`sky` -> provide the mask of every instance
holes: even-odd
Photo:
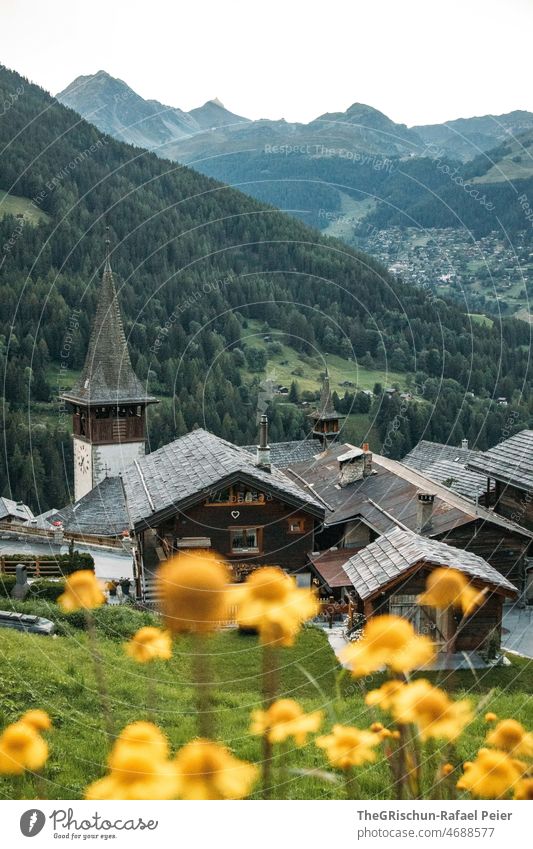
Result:
[[[188,110],[217,96],[232,111],[253,119],[262,117],[306,122],[326,112],[343,111],[355,101],[371,105],[401,124],[437,123],[459,117],[504,113],[518,108],[533,111],[530,41],[533,30],[533,0],[299,0],[96,0],[0,0],[0,61],[55,94],[78,76],[104,70],[124,81],[142,96]]]

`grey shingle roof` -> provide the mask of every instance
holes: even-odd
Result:
[[[488,585],[493,589],[512,596],[517,595],[519,590],[482,558],[468,551],[461,550],[440,541],[426,538],[400,528],[395,528],[380,537],[343,563],[343,568],[360,597],[364,600],[369,598],[407,571],[421,562],[430,564],[436,567],[450,567],[462,572],[475,582]]]
[[[56,515],[49,517],[49,523],[59,518],[63,523],[65,531],[76,533],[104,536],[116,536],[129,528],[129,520],[123,485],[120,477],[109,477],[104,480],[74,504],[61,509]]]
[[[149,522],[153,517],[171,510],[179,506],[183,507],[198,500],[220,485],[241,480],[254,482],[270,492],[292,503],[304,506],[320,518],[324,516],[324,508],[318,499],[303,490],[281,471],[272,466],[270,473],[257,467],[250,452],[234,445],[202,429],[197,429],[137,461],[125,469],[122,475],[131,523],[134,527]]]
[[[477,455],[468,461],[468,468],[472,470],[527,491],[533,491],[533,430],[524,430],[507,439],[487,451]]]
[[[403,458],[402,463],[423,473],[428,477],[444,485],[463,496],[475,501],[486,493],[486,476],[466,468],[466,464],[482,453],[471,449],[460,448],[450,445],[422,440]]]
[[[158,400],[148,395],[144,386],[134,373],[131,363],[116,293],[112,271],[108,257],[105,264],[96,313],[92,329],[84,367],[77,383],[69,390],[62,394],[62,398],[73,403],[89,404],[93,405],[101,403],[151,403]]]
[[[286,468],[292,464],[306,460],[312,459],[320,453],[323,449],[319,442],[314,439],[304,439],[284,442],[270,443],[270,453],[271,463],[278,468],[282,469]],[[251,453],[255,456],[257,448],[256,445],[248,445],[242,447]]]
[[[33,514],[30,508],[24,504],[5,497],[0,497],[0,521],[2,521],[10,516],[14,517],[23,524],[33,519]]]

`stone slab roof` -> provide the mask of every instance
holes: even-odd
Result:
[[[107,257],[102,278],[96,313],[91,333],[85,362],[80,378],[72,388],[61,395],[64,400],[85,405],[137,403],[153,403],[158,399],[148,395],[144,386],[134,373],[130,358],[109,258]]]
[[[0,497],[0,521],[4,521],[9,517],[14,517],[18,522],[23,523],[28,522],[34,518],[33,513],[29,507],[24,504],[5,497]]]
[[[409,467],[421,472],[428,477],[444,485],[463,496],[475,501],[486,493],[486,475],[472,471],[465,466],[468,462],[480,456],[481,452],[470,449],[460,448],[450,445],[422,440],[403,458],[402,463]]]
[[[164,514],[189,505],[205,497],[216,488],[239,480],[252,482],[285,501],[303,507],[321,519],[324,515],[324,507],[314,495],[301,489],[291,478],[273,466],[269,472],[257,467],[250,452],[216,436],[202,429],[197,429],[131,464],[123,471],[123,480],[131,526],[148,525]]]
[[[469,460],[467,466],[471,470],[526,491],[533,491],[533,430],[523,430],[485,452],[479,454]]]
[[[120,477],[108,477],[75,503],[62,509],[48,519],[50,524],[57,519],[63,521],[64,531],[89,535],[110,536],[116,536],[129,529],[129,519],[123,485]]]
[[[350,579],[358,595],[364,600],[372,597],[418,564],[426,563],[436,567],[449,567],[465,573],[474,583],[487,585],[493,590],[512,597],[518,596],[518,589],[482,558],[468,551],[461,550],[440,541],[426,538],[400,528],[395,528],[377,539],[345,561],[342,568]]]
[[[314,458],[321,453],[323,449],[320,443],[314,439],[303,439],[299,440],[273,443],[270,443],[270,452],[271,464],[281,469],[287,468],[291,464]],[[242,447],[255,456],[257,448],[257,445],[248,445]]]

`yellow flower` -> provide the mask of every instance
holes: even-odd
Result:
[[[276,567],[263,567],[253,572],[242,587],[235,588],[234,599],[237,605],[237,621],[241,627],[258,629],[262,644],[276,644],[286,646],[291,646],[303,623],[318,613],[318,604],[315,596],[311,590],[298,588],[294,579]]]
[[[471,795],[482,798],[501,798],[510,792],[518,783],[526,766],[511,758],[507,753],[500,750],[481,748],[473,762],[464,765],[465,772],[457,783],[457,789],[470,791]]]
[[[157,574],[157,587],[161,600],[162,611],[166,626],[172,633],[193,632],[205,633],[214,630],[227,620],[230,596],[228,588],[230,577],[226,566],[210,551],[200,551],[193,554],[180,553],[160,567]]]
[[[19,721],[8,726],[0,737],[0,774],[21,774],[26,769],[34,771],[43,767],[48,757],[48,745],[34,728],[26,722]]]
[[[486,722],[491,723],[497,721],[498,717],[497,716],[494,712],[487,712],[484,717]]]
[[[376,733],[380,732],[384,730],[384,727],[382,723],[378,722],[375,722],[371,724],[370,729],[372,732]]]
[[[103,778],[92,783],[86,790],[85,798],[92,800],[112,799],[117,800],[152,800],[177,798],[177,777],[174,763],[169,760],[169,751],[168,740],[158,727],[149,722],[139,721],[126,726],[116,740],[108,759],[109,773]]]
[[[45,731],[50,729],[52,725],[51,719],[47,713],[40,709],[34,709],[28,711],[21,717],[20,721],[29,725],[36,731]]]
[[[496,726],[487,736],[486,740],[489,745],[505,750],[515,755],[533,756],[533,734],[527,732],[519,722],[513,719],[507,719],[499,722]]]
[[[392,707],[393,714],[397,722],[401,724],[413,723],[417,725],[422,741],[431,738],[454,740],[459,736],[464,728],[472,719],[473,715],[470,704],[467,700],[456,702],[451,701],[445,692],[434,686],[424,679],[419,679],[405,686],[394,699]]]
[[[172,655],[172,646],[170,634],[155,627],[147,626],[138,630],[128,643],[125,644],[126,653],[139,663],[146,663],[155,659],[169,660]]]
[[[137,721],[126,726],[117,738],[110,755],[108,762],[111,769],[114,765],[114,758],[117,752],[125,750],[149,751],[153,759],[162,761],[168,758],[169,754],[169,747],[167,738],[159,728],[152,723],[143,721]]]
[[[377,706],[384,710],[390,710],[395,698],[405,685],[401,681],[395,680],[391,680],[385,682],[380,688],[368,692],[365,697],[365,703],[369,706]]]
[[[418,599],[418,604],[436,608],[460,607],[465,615],[470,615],[484,600],[486,591],[477,591],[470,586],[464,574],[457,570],[445,568],[437,568],[427,577],[426,590]]]
[[[317,738],[316,745],[320,748],[325,749],[328,759],[332,766],[342,769],[346,769],[366,763],[375,761],[377,755],[373,748],[381,742],[379,735],[354,727],[335,724],[331,734]]]
[[[175,766],[172,762],[155,758],[150,748],[123,746],[113,753],[111,774],[93,783],[86,789],[85,798],[89,800],[164,800],[176,798],[177,792],[177,778]]]
[[[242,799],[249,795],[258,773],[257,766],[236,758],[223,746],[205,739],[200,739],[186,744],[178,753],[175,760],[178,782],[178,797],[187,800],[207,800]]]
[[[290,737],[294,738],[296,745],[301,746],[307,742],[307,735],[319,730],[323,717],[322,711],[305,714],[300,705],[294,699],[280,699],[275,702],[266,710],[256,710],[252,712],[252,723],[249,732],[254,735],[266,735],[271,743],[283,742]]]
[[[396,672],[407,672],[432,662],[435,655],[434,645],[428,637],[416,635],[412,625],[405,619],[391,615],[383,615],[371,618],[367,623],[362,639],[351,644],[342,651],[341,658],[350,668],[354,676],[361,676],[373,673],[386,666]]]
[[[520,781],[516,786],[514,797],[514,799],[519,800],[533,800],[533,778],[525,778]]]
[[[445,777],[449,776],[454,771],[454,767],[451,763],[447,763],[442,766],[441,771],[442,775]]]
[[[64,593],[58,597],[58,603],[64,611],[69,612],[81,609],[91,609],[101,606],[105,601],[105,596],[97,579],[93,571],[89,570],[80,570],[69,575],[66,580],[66,584]]]

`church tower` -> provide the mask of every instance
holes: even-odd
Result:
[[[146,427],[146,406],[158,400],[148,394],[132,368],[118,302],[110,260],[110,241],[106,239],[106,257],[95,318],[91,333],[87,355],[81,376],[74,387],[60,396],[73,408],[74,471],[74,495],[76,502],[105,478],[118,475],[124,468],[145,453]]]
[[[331,397],[329,375],[327,368],[323,381],[320,399],[318,408],[309,415],[313,422],[312,431],[313,437],[320,440],[324,447],[338,436],[340,421],[346,417],[335,411]]]

